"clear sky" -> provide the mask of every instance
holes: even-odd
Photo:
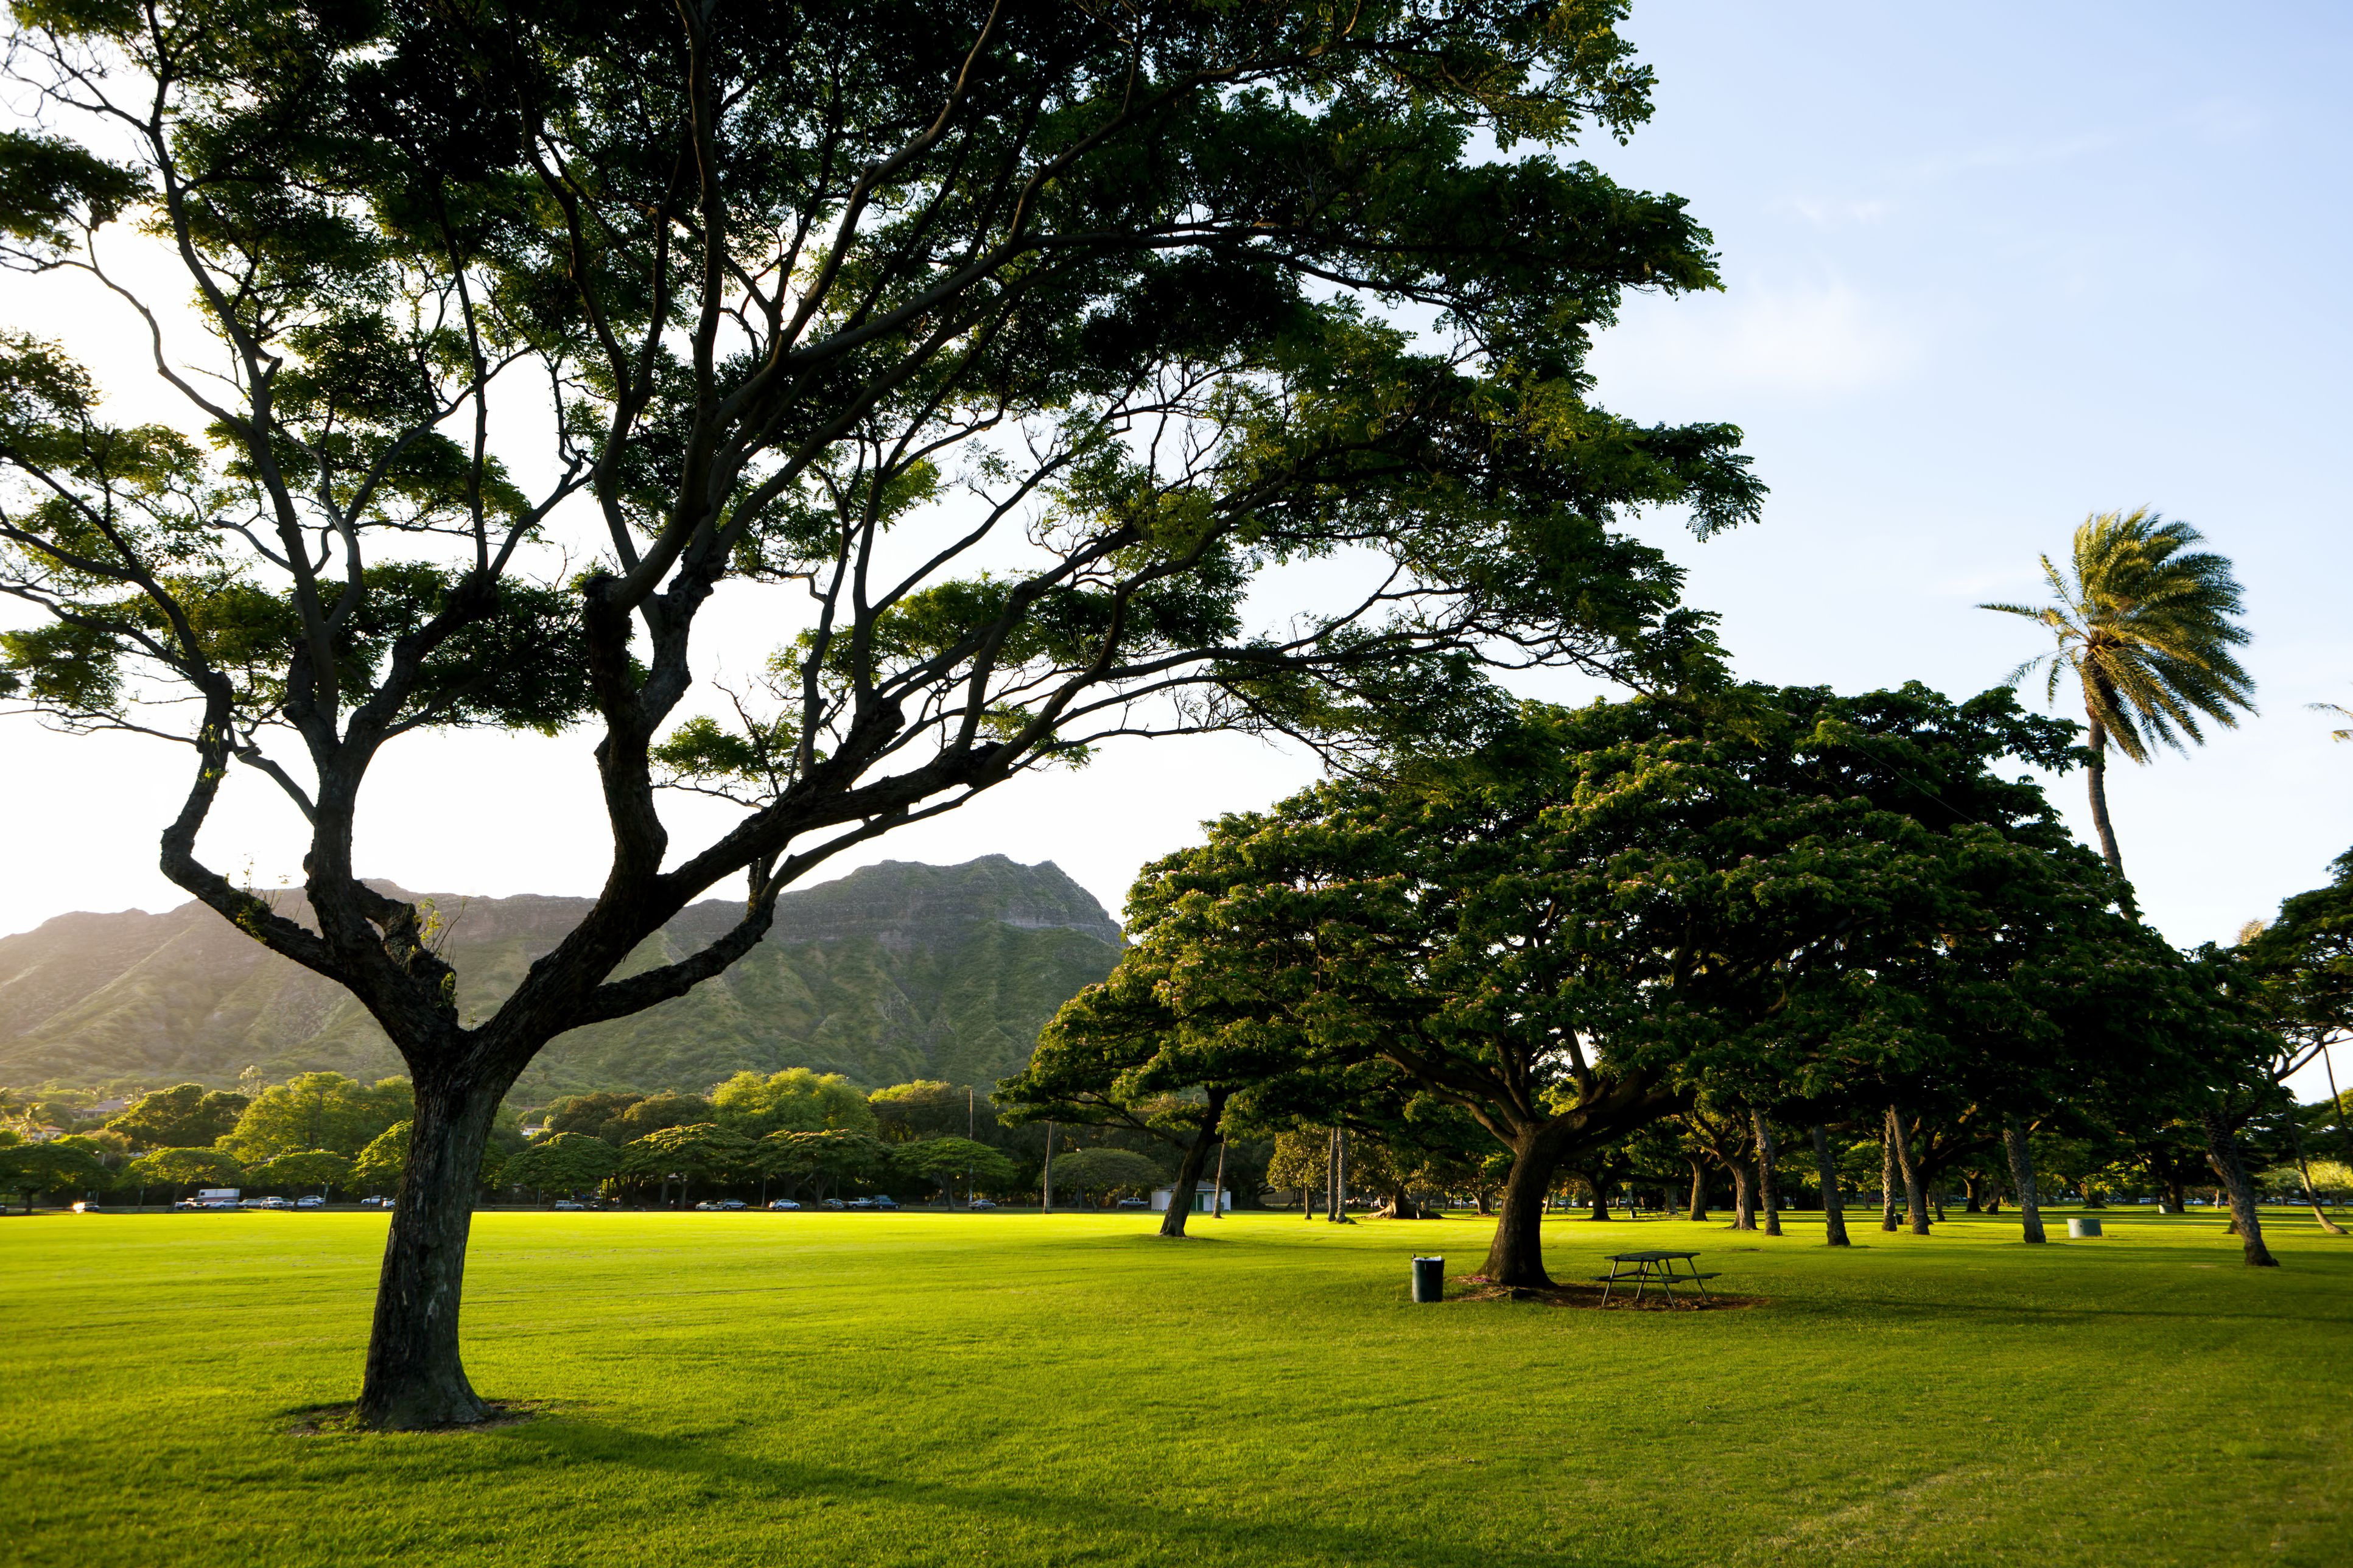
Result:
[[[1584,153],[1628,183],[1683,194],[1717,239],[1727,291],[1694,300],[1637,300],[1598,353],[1600,402],[1637,417],[1736,422],[1772,496],[1761,524],[1699,545],[1662,519],[1648,529],[1690,566],[1689,600],[1717,612],[1742,676],[1855,689],[1919,679],[1957,696],[1992,684],[2045,644],[2036,628],[1972,605],[2039,594],[2038,552],[2059,552],[2085,512],[2148,502],[2200,528],[2246,584],[2262,712],[2194,753],[2110,775],[2121,850],[2152,918],[2178,942],[2220,939],[2317,880],[2353,836],[2353,745],[2333,745],[2312,700],[2353,701],[2346,453],[2353,317],[2338,271],[2348,249],[2353,13],[2333,5],[1997,5],[1968,8],[1652,0],[1631,25],[1660,79],[1657,117],[1624,149],[1599,142]],[[479,894],[592,891],[603,869],[587,736],[412,740],[375,774],[359,864],[413,888]],[[1013,784],[982,804],[871,846],[864,858],[1057,860],[1115,911],[1138,865],[1192,838],[1201,817],[1264,804],[1313,775],[1305,759],[1234,739],[1138,745],[1074,773]],[[156,834],[185,786],[184,754],[146,742],[59,740],[16,720],[0,728],[0,806],[10,840],[0,880],[0,932],[72,909],[165,908],[183,900],[153,869]],[[256,779],[237,778],[203,843],[213,863],[268,883],[297,875],[295,823]],[[129,371],[129,336],[87,292],[9,280],[0,316],[68,340],[117,384]],[[711,653],[742,670],[763,647],[741,616]],[[680,841],[717,820],[682,806]],[[2080,784],[2057,789],[2080,827]]]

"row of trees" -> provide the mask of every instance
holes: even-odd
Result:
[[[2024,713],[2005,691],[1955,703],[1916,686],[1850,699],[1810,689],[1742,689],[1703,702],[1650,698],[1569,710],[1534,705],[1488,744],[1453,756],[1415,755],[1213,826],[1207,843],[1147,868],[1128,904],[1133,946],[1117,973],[1063,1008],[1004,1098],[1018,1115],[1189,1129],[1184,1182],[1229,1129],[1311,1123],[1352,1129],[1388,1148],[1472,1165],[1506,1155],[1488,1277],[1508,1285],[1545,1284],[1536,1220],[1564,1171],[1600,1187],[1678,1163],[1731,1176],[1739,1224],[1765,1210],[1788,1149],[1837,1202],[1837,1144],[1874,1139],[1912,1229],[1933,1223],[1927,1184],[1942,1170],[1999,1171],[2037,1239],[2034,1136],[2098,1140],[2177,1160],[2192,1150],[2228,1199],[2250,1264],[2268,1265],[2243,1140],[2291,1110],[2281,1086],[2321,1037],[2290,1030],[2289,921],[2238,949],[2179,952],[2129,914],[2114,869],[2071,839],[2019,763],[2063,773],[2082,761],[2070,726]]]
[[[794,1068],[768,1075],[740,1071],[706,1095],[604,1091],[563,1097],[537,1113],[541,1136],[527,1138],[521,1111],[503,1107],[479,1167],[480,1193],[575,1194],[612,1184],[667,1201],[694,1186],[786,1196],[913,1185],[960,1201],[975,1195],[1039,1192],[1046,1183],[1047,1140],[1042,1130],[1004,1124],[990,1100],[975,1089],[925,1079],[865,1092],[839,1075]],[[92,1131],[38,1142],[0,1132],[0,1178],[28,1205],[42,1191],[69,1197],[134,1196],[206,1186],[240,1186],[256,1192],[396,1193],[410,1139],[410,1085],[399,1079],[367,1084],[325,1070],[243,1093],[182,1084],[147,1093]],[[1166,1179],[1165,1165],[1111,1133],[1062,1138],[1053,1160],[1052,1187],[1064,1203],[1143,1192]]]

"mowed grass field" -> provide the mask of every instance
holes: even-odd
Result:
[[[1696,1247],[1727,1289],[1769,1298],[1765,1307],[1704,1313],[1601,1312],[1518,1303],[1409,1304],[1407,1257],[1442,1249],[1452,1275],[1476,1268],[1488,1226],[1472,1218],[1335,1226],[1271,1215],[1196,1220],[1201,1239],[1166,1243],[1137,1215],[487,1213],[477,1219],[465,1323],[470,1374],[491,1397],[540,1403],[535,1419],[480,1434],[301,1435],[304,1410],[354,1394],[385,1220],[346,1213],[47,1216],[0,1220],[0,1561],[29,1565],[206,1564],[1353,1564],[1355,1568],[1697,1563],[2348,1564],[2353,1555],[2353,1242],[2278,1216],[2279,1271],[2244,1271],[2219,1219],[2109,1215],[2107,1239],[2023,1247],[2009,1217],[1952,1220],[1929,1239],[1858,1229],[1856,1249],[1833,1253],[1802,1215],[1779,1240],[1670,1221],[1549,1224],[1546,1256],[1559,1278],[1589,1275],[1602,1252],[1637,1246]]]

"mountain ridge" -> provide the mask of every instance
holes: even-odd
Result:
[[[812,1066],[872,1087],[921,1076],[986,1084],[1023,1066],[1039,1027],[1061,1001],[1108,972],[1120,952],[1120,929],[1096,900],[1050,860],[1028,867],[994,854],[950,867],[887,860],[779,897],[776,923],[760,946],[721,976],[644,1014],[560,1036],[531,1067],[515,1092],[528,1096],[594,1088],[700,1089],[736,1070]],[[227,1084],[249,1064],[274,1077],[321,1068],[380,1078],[405,1070],[386,1038],[347,993],[257,944],[194,901],[164,912],[67,913],[0,941],[0,1083],[139,1078]],[[428,899],[449,923],[443,952],[459,971],[460,1012],[470,1017],[490,1011],[592,906],[590,899],[528,894],[496,899],[403,894]],[[673,961],[704,946],[733,923],[738,905],[717,898],[689,906],[629,957],[624,973]],[[291,919],[309,915],[298,892],[280,906]]]

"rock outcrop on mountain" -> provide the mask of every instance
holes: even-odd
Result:
[[[516,1089],[524,1100],[594,1088],[701,1090],[736,1070],[806,1066],[873,1087],[921,1077],[986,1085],[1026,1064],[1038,1029],[1062,1001],[1108,973],[1119,955],[1120,929],[1092,896],[1050,862],[1026,867],[993,855],[951,868],[888,861],[781,898],[776,924],[762,945],[719,978],[640,1016],[572,1032],[551,1044]],[[371,1079],[406,1070],[379,1028],[342,989],[273,954],[193,902],[164,913],[69,914],[0,942],[0,1084],[195,1081],[226,1085],[251,1064],[273,1079],[324,1068]],[[534,896],[470,900],[438,894],[431,900],[450,928],[443,952],[460,974],[459,1005],[473,1014],[492,1008],[588,910],[588,900]],[[630,958],[630,970],[671,961],[703,947],[733,921],[733,905],[717,899],[689,907]],[[286,912],[302,919],[299,896],[290,895]]]

